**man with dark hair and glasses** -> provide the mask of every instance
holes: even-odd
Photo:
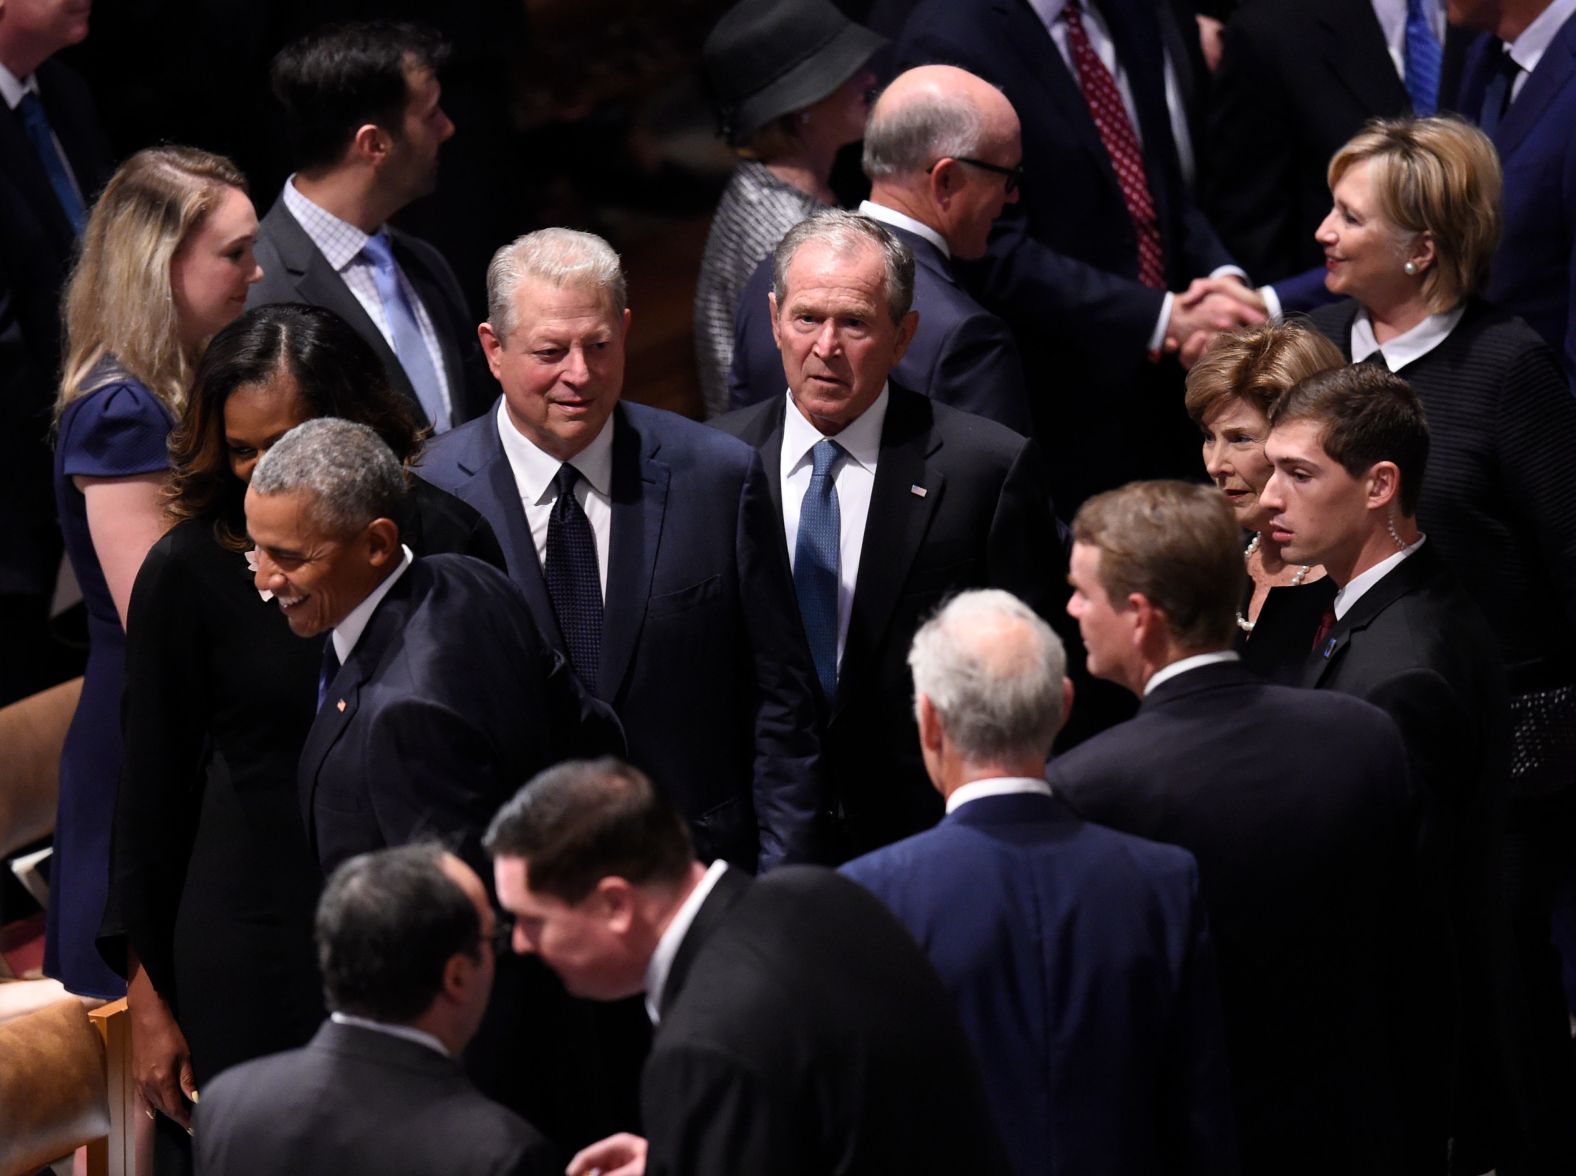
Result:
[[[350,858],[330,878],[317,910],[315,935],[330,1017],[307,1046],[235,1066],[208,1086],[198,1114],[197,1163],[199,1172],[307,1175],[349,1172],[416,1173],[428,1172],[544,1174],[559,1171],[559,1157],[539,1132],[515,1114],[483,1097],[466,1078],[458,1057],[478,1030],[492,990],[498,933],[484,883],[468,865],[434,844],[413,844]]]
[[[900,74],[880,96],[867,123],[862,164],[873,189],[858,211],[879,222],[908,245],[917,262],[913,306],[920,318],[911,346],[893,373],[901,384],[951,406],[994,419],[1025,435],[1031,431],[1031,413],[1017,345],[1005,322],[981,306],[957,281],[952,263],[983,256],[991,226],[1006,204],[1016,202],[1023,173],[1018,115],[1000,91],[974,75],[950,66],[924,66]],[[770,289],[771,265],[764,261],[742,295],[738,312],[731,403],[736,408],[783,395],[783,367],[771,333]]]

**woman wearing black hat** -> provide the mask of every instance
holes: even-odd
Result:
[[[703,63],[724,136],[741,159],[719,203],[706,244],[696,296],[694,326],[698,366],[706,414],[711,417],[727,409],[738,295],[760,262],[794,224],[834,199],[827,182],[839,148],[862,139],[870,89],[876,77],[865,65],[886,40],[843,16],[828,0],[744,0],[723,16],[704,44]]]

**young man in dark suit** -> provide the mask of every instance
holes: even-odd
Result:
[[[411,25],[379,23],[330,26],[291,43],[274,58],[270,75],[293,141],[297,168],[261,224],[256,250],[265,277],[248,292],[248,307],[293,300],[323,306],[344,318],[378,353],[394,386],[409,397],[438,433],[482,414],[491,397],[464,296],[448,263],[433,246],[385,223],[405,206],[436,187],[439,149],[455,130],[441,106],[438,76],[448,48],[432,33]]]
[[[611,706],[624,726],[631,760],[649,773],[691,824],[701,854],[752,869],[825,857],[820,735],[813,676],[780,545],[771,541],[771,499],[760,461],[748,447],[675,414],[621,402],[629,312],[619,258],[600,237],[563,228],[528,234],[498,251],[489,269],[489,320],[478,328],[489,365],[504,392],[494,411],[430,444],[416,472],[476,507],[490,523],[543,634],[567,658],[590,693]]]
[[[981,257],[993,222],[1006,204],[1016,201],[1022,158],[1018,118],[1003,95],[983,80],[951,66],[925,66],[904,72],[887,87],[873,108],[864,138],[864,169],[873,187],[858,211],[879,222],[911,249],[915,259],[913,308],[919,317],[913,340],[894,370],[900,383],[939,402],[992,419],[1026,436],[1032,433],[1032,418],[1017,345],[1006,322],[984,308],[961,286],[953,270],[954,260]],[[783,365],[772,327],[773,258],[765,257],[741,295],[736,318],[736,349],[731,377],[734,409],[780,397],[784,389]]]
[[[48,616],[63,548],[53,495],[51,428],[61,354],[60,294],[89,208],[110,173],[112,160],[85,82],[53,55],[88,35],[87,5],[13,3],[0,18],[0,501],[5,502],[5,541],[0,550],[0,627],[7,635],[7,655],[0,659],[0,706],[80,672],[82,663],[51,636]]]
[[[1484,1172],[1513,1155],[1516,1110],[1509,1042],[1506,962],[1512,954],[1500,883],[1508,761],[1509,707],[1499,646],[1488,624],[1417,526],[1416,515],[1430,440],[1421,404],[1404,379],[1376,365],[1363,364],[1321,373],[1295,386],[1272,406],[1265,450],[1275,469],[1260,497],[1286,560],[1322,564],[1339,590],[1313,644],[1303,683],[1359,696],[1388,712],[1401,730],[1418,796],[1418,847],[1423,881],[1443,888],[1458,989],[1450,1133],[1456,1171]]]
[[[647,1138],[621,1133],[579,1153],[568,1166],[574,1176],[615,1170],[696,1176],[787,1176],[835,1172],[1008,1172],[967,1038],[935,973],[902,926],[865,890],[821,867],[786,867],[758,881],[718,860],[709,869],[696,860],[684,824],[642,772],[610,759],[561,765],[532,780],[498,815],[487,835],[500,901],[514,919],[513,947],[542,957],[574,995],[612,1001],[642,993],[656,1034],[641,1079],[641,1112]]]
[[[944,597],[963,588],[992,586],[1011,590],[1043,614],[1053,612],[1061,571],[1061,541],[1051,511],[1047,472],[1035,443],[989,420],[951,409],[887,379],[910,345],[917,318],[910,309],[915,267],[909,248],[871,218],[834,209],[800,222],[780,242],[773,265],[783,284],[769,296],[787,393],[712,422],[758,449],[775,509],[756,537],[790,553],[795,589],[829,717],[826,762],[847,854],[862,853],[934,825],[942,810],[919,756],[905,659],[913,631]]]
[[[1069,611],[1080,623],[1092,672],[1142,696],[1138,715],[1053,760],[1048,776],[1056,793],[1087,819],[1141,837],[1184,847],[1196,857],[1212,934],[1217,944],[1231,1077],[1245,1172],[1287,1173],[1440,1171],[1408,1164],[1430,1148],[1443,1160],[1441,1052],[1429,1048],[1441,1007],[1432,1001],[1449,961],[1434,939],[1417,936],[1432,911],[1412,879],[1409,769],[1400,735],[1383,711],[1355,699],[1266,684],[1241,665],[1234,649],[1235,610],[1244,582],[1240,532],[1227,501],[1215,488],[1174,482],[1142,482],[1091,498],[1075,517]]]
[[[496,933],[494,914],[482,881],[470,867],[434,845],[410,845],[357,856],[343,864],[331,878],[318,907],[315,932],[331,1016],[307,1046],[247,1062],[221,1075],[208,1086],[196,1115],[196,1170],[218,1176],[332,1176],[353,1171],[408,1176],[440,1171],[473,1176],[544,1176],[561,1171],[560,1157],[530,1124],[480,1094],[465,1076],[458,1058],[480,1027],[494,982]]]
[[[1060,639],[1025,604],[1000,590],[974,590],[956,596],[916,634],[909,656],[925,764],[948,809],[940,826],[845,864],[841,871],[879,897],[917,938],[952,995],[984,1071],[987,1093],[1016,1173],[1229,1173],[1237,1171],[1237,1151],[1214,961],[1196,867],[1189,853],[1082,822],[1044,780],[1044,763],[1071,697]]]

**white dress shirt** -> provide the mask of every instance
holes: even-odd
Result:
[[[840,526],[836,654],[839,668],[844,650],[878,458],[882,430],[889,400],[889,388],[885,386],[870,408],[833,438],[848,454],[834,467],[833,482],[838,498]],[[810,485],[813,465],[811,449],[825,437],[804,416],[787,393],[779,473],[785,534],[790,564],[795,564],[801,502]]]
[[[935,229],[901,212],[873,202],[867,199],[862,201],[857,211],[863,215],[882,223],[904,229],[930,242],[946,257],[950,259],[950,250],[946,241]]]
[[[1430,315],[1408,330],[1381,345],[1376,339],[1367,310],[1359,310],[1354,320],[1350,335],[1350,348],[1353,363],[1362,362],[1379,352],[1390,371],[1396,372],[1430,352],[1445,340],[1459,323],[1466,309],[1463,305],[1445,313]]]
[[[545,569],[550,518],[557,496],[555,480],[562,463],[530,442],[513,424],[504,401],[499,401],[496,424],[504,452],[513,472],[530,532],[541,566]],[[614,421],[611,415],[594,439],[568,462],[581,474],[573,492],[594,532],[600,588],[605,602],[612,516],[611,509],[612,446]]]
[[[1506,50],[1522,71],[1514,80],[1510,95],[1512,102],[1520,94],[1530,74],[1537,66],[1562,27],[1576,12],[1576,0],[1554,0],[1527,27],[1516,39],[1508,44]]]
[[[410,567],[414,557],[410,548],[402,544],[402,558],[398,567],[361,602],[347,614],[332,631],[331,636],[339,662],[342,666],[351,653],[370,620],[377,606]]]
[[[375,282],[373,265],[361,252],[369,237],[367,233],[322,208],[298,191],[293,173],[283,187],[283,198],[287,208],[366,312],[392,351],[395,346],[391,327]],[[452,397],[440,341],[428,310],[396,259],[395,267],[401,287],[414,312],[419,332],[437,375],[444,413],[452,421]]]
[[[1240,661],[1238,653],[1233,650],[1222,650],[1182,658],[1163,667],[1152,675],[1144,686],[1143,695],[1146,696],[1163,683],[1191,670],[1209,665]]]
[[[333,1023],[360,1028],[404,1039],[433,1050],[448,1059],[453,1056],[436,1036],[410,1026],[389,1023],[336,1011],[329,1014]]]
[[[1333,604],[1333,612],[1337,620],[1342,619],[1365,593],[1419,549],[1426,539],[1426,535],[1422,535],[1413,543],[1374,565],[1350,581],[1338,591]]]
[[[646,1010],[653,1025],[660,1023],[659,1003],[676,955],[700,908],[728,867],[728,863],[721,858],[712,863],[701,880],[681,904],[661,936],[646,969],[644,983]]]
[[[42,96],[35,74],[30,74],[24,79],[19,79],[0,63],[0,94],[9,109],[14,112],[26,93],[37,94],[42,102]],[[74,171],[59,139],[51,126],[51,139],[56,153],[65,170],[66,175],[85,206],[91,211],[90,202],[83,197],[80,184],[75,176]],[[21,119],[18,115],[18,129],[21,130]]]
[[[1046,779],[1030,777],[1018,778],[1012,777],[998,777],[973,781],[958,788],[947,798],[945,811],[949,814],[971,801],[993,796],[1027,794],[1051,796],[1053,791]]]
[[[1371,0],[1373,10],[1378,21],[1388,52],[1399,78],[1405,80],[1405,46],[1408,0]],[[1439,0],[1425,5],[1425,14],[1431,31],[1436,41],[1443,45],[1446,23],[1445,4]]]

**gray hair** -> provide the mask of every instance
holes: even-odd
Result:
[[[917,631],[908,656],[916,695],[925,695],[937,711],[946,734],[969,761],[981,763],[1048,753],[1063,720],[1063,684],[1066,662],[1063,645],[1054,631],[1022,601],[1004,590],[988,589],[962,592]]]
[[[822,243],[843,254],[874,246],[879,251],[885,267],[884,291],[892,321],[898,324],[910,310],[913,296],[915,264],[911,248],[878,222],[866,216],[838,209],[828,209],[816,213],[795,225],[780,241],[773,254],[773,291],[780,311],[787,296],[786,273],[800,248],[811,242]]]
[[[532,279],[557,287],[575,286],[604,292],[613,311],[620,312],[627,307],[626,285],[619,256],[601,236],[555,226],[526,234],[497,250],[489,265],[486,276],[489,323],[500,340],[505,341],[515,328],[514,315],[515,294],[522,280]]]
[[[979,155],[985,136],[985,122],[973,101],[969,97],[922,92],[886,111],[877,106],[866,124],[862,163],[864,174],[873,180],[923,172],[940,159]]]
[[[354,534],[376,518],[398,518],[408,489],[400,463],[374,430],[362,424],[336,418],[318,418],[296,426],[276,442],[255,466],[250,486],[256,493],[267,496],[304,491],[314,495],[310,513],[314,521],[335,537]]]

